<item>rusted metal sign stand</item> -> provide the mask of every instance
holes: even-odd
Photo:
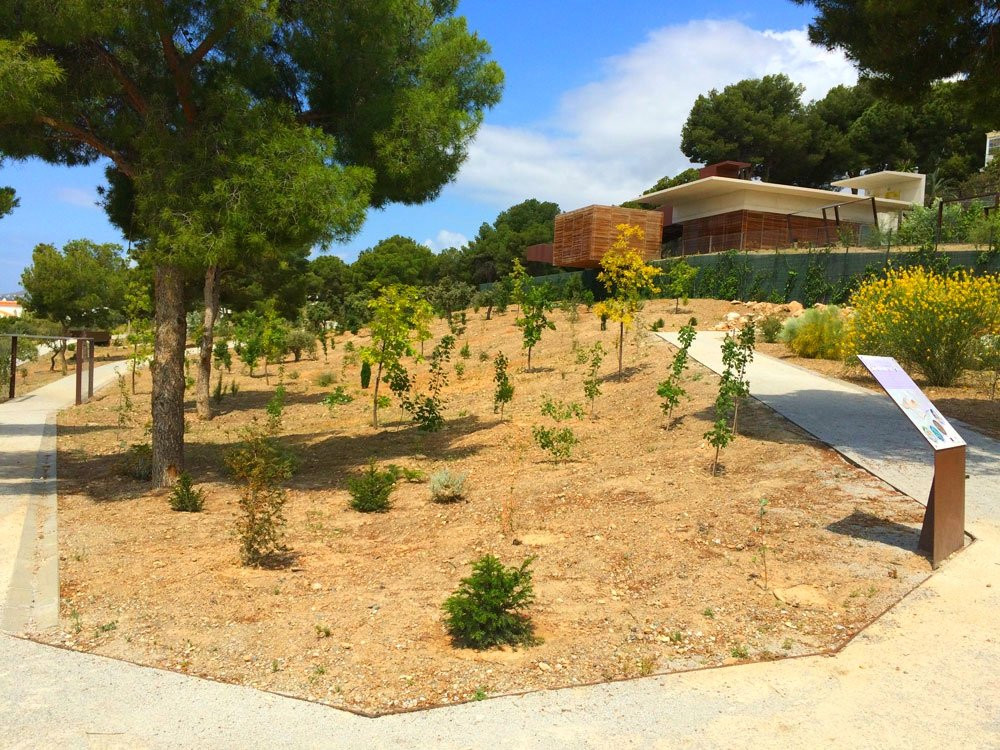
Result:
[[[933,567],[964,546],[966,443],[893,358],[859,355],[859,359],[895,403],[934,449],[934,473],[917,548],[930,554]]]
[[[965,498],[965,482],[966,446],[934,450],[934,474],[925,513],[918,548],[931,554],[932,566],[937,567],[939,562],[964,546]]]
[[[75,404],[80,405],[83,401],[82,377],[83,371],[83,357],[87,358],[88,376],[87,399],[93,397],[94,375],[95,343],[93,338],[76,338],[75,370]],[[67,337],[40,336],[25,334],[5,334],[11,340],[10,369],[8,395],[9,400],[15,398],[16,387],[18,338],[67,342]]]

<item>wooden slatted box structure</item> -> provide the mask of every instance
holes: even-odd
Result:
[[[641,250],[644,261],[660,259],[663,214],[659,211],[596,205],[586,207],[555,216],[552,264],[560,267],[597,268],[601,259],[614,242],[618,234],[617,226],[621,224],[639,225],[645,234]]]

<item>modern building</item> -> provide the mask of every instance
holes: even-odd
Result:
[[[984,166],[989,164],[993,158],[1000,150],[1000,131],[993,131],[986,134],[986,148]]]
[[[832,184],[843,191],[810,188],[744,179],[750,165],[738,162],[725,162],[703,168],[699,180],[635,198],[645,204],[656,208],[664,213],[664,241],[674,241],[677,254],[703,253],[731,249],[743,250],[792,246],[796,244],[824,245],[838,242],[846,236],[856,242],[864,226],[877,226],[884,230],[897,227],[903,212],[924,202],[925,176],[917,173],[885,171],[837,181]]]
[[[4,298],[0,300],[0,317],[20,317],[23,312],[23,307],[19,301]]]
[[[719,251],[765,249],[802,245],[823,246],[844,241],[859,242],[867,228],[897,229],[904,212],[924,202],[926,175],[907,172],[883,171],[835,181],[831,190],[763,182],[750,179],[750,163],[727,161],[702,167],[698,180],[634,198],[630,203],[644,205],[644,209],[592,205],[556,216],[553,242],[527,247],[525,259],[560,267],[597,268],[602,256],[614,240],[619,223],[639,224],[644,230],[643,256],[648,260],[659,258],[664,244],[672,255],[698,254]]]

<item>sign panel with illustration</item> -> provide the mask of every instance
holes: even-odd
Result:
[[[858,359],[867,368],[890,397],[916,427],[935,450],[966,446],[965,442],[902,368],[893,357],[858,355]]]

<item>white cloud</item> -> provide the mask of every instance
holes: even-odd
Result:
[[[457,180],[459,189],[497,207],[505,207],[529,197],[555,201],[565,210],[593,203],[620,202],[636,196],[662,176],[680,171],[690,165],[680,150],[680,131],[697,96],[747,78],[782,72],[806,87],[805,99],[821,98],[834,85],[856,83],[857,72],[842,54],[811,45],[804,30],[758,31],[736,21],[700,21],[655,30],[642,42],[622,55],[605,60],[597,80],[565,93],[554,105],[554,115],[533,127],[502,127],[483,124]]]
[[[56,189],[55,194],[56,199],[60,202],[79,207],[87,208],[98,210],[99,207],[97,203],[98,199],[96,192],[77,188],[64,187]]]
[[[468,243],[467,237],[463,234],[446,229],[441,229],[434,239],[425,239],[422,244],[437,252],[449,248],[460,248]]]

